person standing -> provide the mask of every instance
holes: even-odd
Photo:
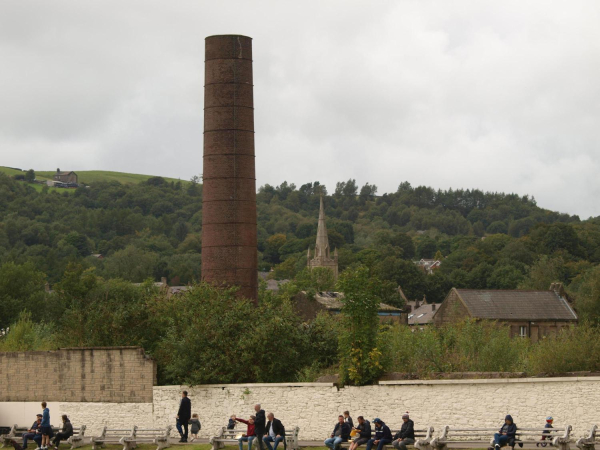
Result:
[[[350,414],[348,410],[345,410],[343,414],[346,422],[348,423],[351,429],[355,428],[354,427],[353,420],[350,416]]]
[[[399,432],[394,436],[394,440],[392,443],[393,447],[399,450],[407,450],[407,446],[414,444],[415,440],[414,429],[414,422],[410,419],[408,411],[402,415],[403,424]]]
[[[181,395],[181,399],[179,409],[177,415],[177,421],[176,426],[181,438],[179,442],[187,442],[188,438],[188,428],[189,422],[191,418],[191,402],[188,396],[188,391],[183,391]]]
[[[52,433],[52,429],[50,423],[50,412],[48,407],[47,409],[47,404],[44,400],[41,404],[43,410],[42,413],[42,420],[40,424],[41,431],[42,435],[41,448],[43,450],[47,450],[50,443],[50,437]]]
[[[285,429],[281,421],[275,418],[273,413],[267,413],[268,422],[266,426],[265,433],[264,441],[269,450],[276,450],[279,443],[284,441],[284,448],[286,448],[285,435]],[[275,446],[271,446],[271,442],[273,442]]]
[[[255,428],[256,440],[258,441],[259,449],[264,450],[264,446],[263,437],[265,433],[265,426],[266,422],[265,411],[262,409],[260,404],[256,404],[254,407],[256,413],[255,416]]]

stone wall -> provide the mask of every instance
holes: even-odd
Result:
[[[51,404],[52,423],[57,424],[61,413],[68,414],[75,425],[86,424],[90,435],[96,435],[104,425],[127,427],[135,425],[161,427],[174,424],[182,389],[189,390],[193,412],[198,412],[202,424],[201,437],[208,438],[224,425],[231,414],[246,418],[253,413],[253,405],[260,402],[266,411],[273,411],[286,427],[300,426],[300,440],[321,440],[329,435],[339,413],[346,409],[350,410],[353,418],[362,415],[369,419],[379,417],[393,428],[399,427],[401,414],[408,409],[417,427],[434,426],[438,433],[444,425],[471,427],[499,427],[505,414],[511,413],[519,426],[543,426],[546,415],[554,416],[556,426],[573,425],[575,436],[583,436],[594,423],[600,424],[600,377],[566,377],[562,378],[537,378],[386,381],[374,386],[338,388],[331,383],[295,383],[281,384],[209,385],[191,387],[171,386],[153,387],[153,403],[75,402],[60,402]],[[23,422],[14,415],[18,402],[0,403],[0,425]],[[31,416],[24,419],[26,425],[34,421],[33,413],[40,405],[32,405]],[[14,412],[10,416],[2,417],[2,409]]]
[[[136,347],[103,347],[98,348],[70,348],[53,351],[21,352],[0,352],[0,402],[39,402],[43,401],[73,402],[151,403],[155,381],[156,367],[155,362],[145,356],[143,349]]]
[[[505,414],[511,413],[519,426],[543,426],[547,415],[554,416],[556,426],[571,424],[577,436],[587,433],[593,423],[600,423],[600,377],[565,378],[458,380],[416,380],[383,382],[375,386],[338,388],[327,383],[262,384],[197,386],[189,389],[193,412],[197,412],[203,425],[201,432],[202,437],[209,437],[227,423],[227,419],[232,413],[244,418],[252,414],[254,403],[261,403],[265,411],[273,411],[286,427],[300,425],[300,439],[305,440],[321,440],[330,434],[338,414],[349,409],[353,418],[361,414],[370,420],[378,416],[394,429],[400,426],[402,412],[409,411],[417,427],[432,425],[438,430],[447,425],[470,427],[499,427]],[[154,426],[165,426],[174,422],[182,387],[177,386],[154,387]]]

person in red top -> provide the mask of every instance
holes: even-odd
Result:
[[[243,442],[248,442],[248,450],[251,450],[253,442],[256,436],[255,431],[255,423],[254,425],[255,416],[251,415],[248,421],[246,420],[235,417],[234,420],[247,424],[247,431],[242,437],[238,439],[239,443],[239,450],[243,450]]]

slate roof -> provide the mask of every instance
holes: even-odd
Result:
[[[340,299],[343,298],[344,293],[334,292],[318,292],[315,296],[315,300],[317,301],[327,309],[334,311],[341,311],[343,304]],[[400,313],[403,311],[400,309],[384,303],[380,303],[379,307],[378,312],[393,312]]]
[[[409,313],[408,318],[408,325],[416,325],[429,324],[433,322],[433,317],[437,309],[436,306],[440,306],[435,304],[424,304],[414,309]]]
[[[538,321],[548,320],[571,321],[577,320],[577,316],[566,300],[553,291],[500,290],[482,290],[454,289],[474,318],[497,320],[515,320]]]

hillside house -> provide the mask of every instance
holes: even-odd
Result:
[[[78,183],[78,178],[77,174],[73,171],[60,171],[60,169],[57,169],[56,173],[54,175],[53,180],[58,182],[65,183]]]
[[[432,275],[436,269],[437,270],[441,266],[441,262],[440,260],[432,259],[422,259],[418,261],[415,261],[415,264],[421,268],[427,275]]]
[[[577,323],[578,318],[568,301],[561,284],[552,285],[550,290],[544,291],[509,290],[481,290],[459,289],[453,288],[433,315],[433,324],[442,325],[459,321],[467,317],[479,320],[492,320],[510,327],[511,337],[518,337],[529,338],[534,342],[545,336],[555,333],[563,327]]]

